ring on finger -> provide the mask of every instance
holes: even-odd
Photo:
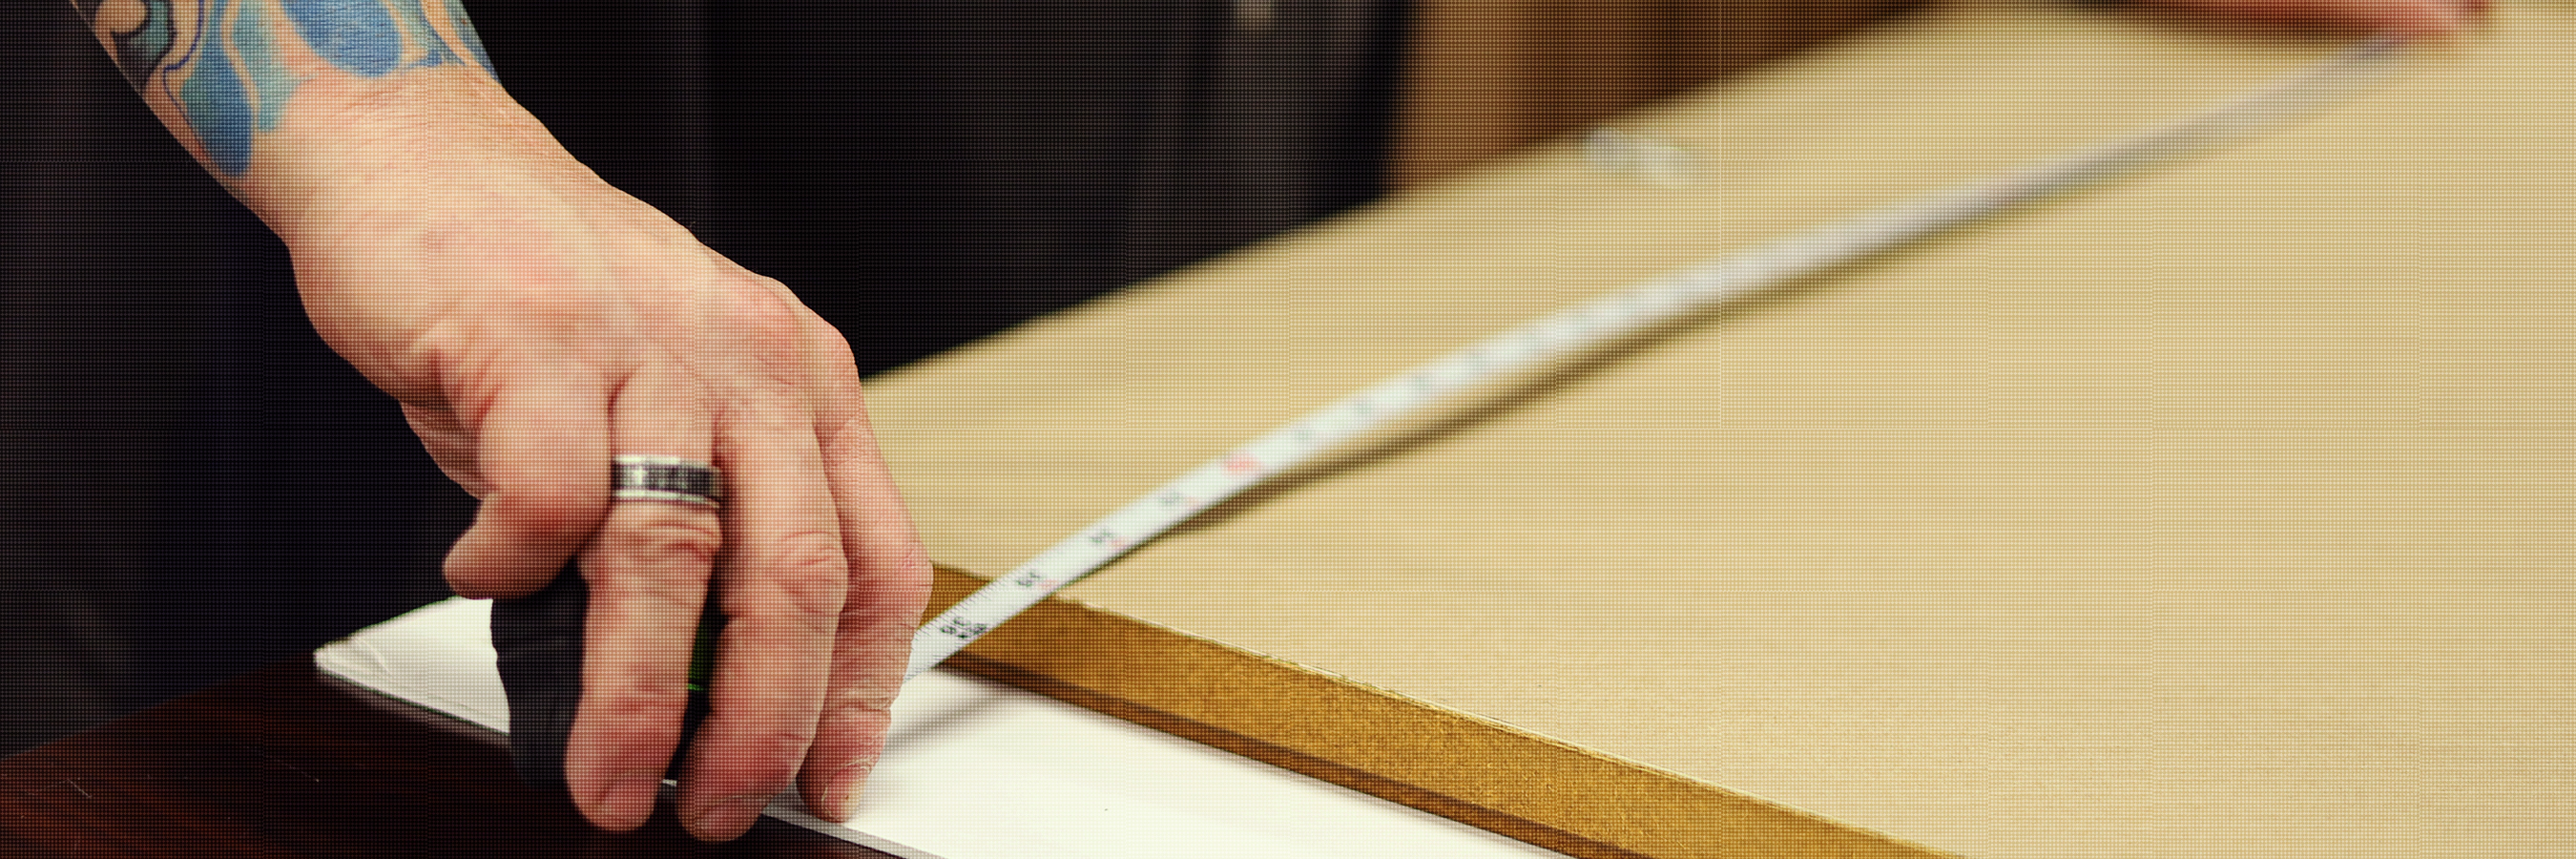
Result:
[[[680,457],[656,455],[617,455],[612,457],[611,480],[611,498],[618,501],[643,500],[673,502],[720,508],[724,497],[723,473],[710,463]]]

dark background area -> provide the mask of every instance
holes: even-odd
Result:
[[[1265,26],[1247,27],[1223,0],[1140,0],[1103,7],[1023,0],[962,4],[566,0],[467,3],[504,82],[585,164],[688,225],[716,250],[788,284],[850,337],[863,372],[877,372],[1372,196],[1378,187],[1403,9],[1389,0],[1283,4]],[[0,755],[281,658],[446,594],[437,563],[473,505],[427,460],[391,402],[323,346],[301,314],[285,249],[192,161],[133,94],[64,0],[0,0],[0,667]]]

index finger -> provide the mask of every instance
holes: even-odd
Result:
[[[444,564],[447,580],[460,595],[477,598],[525,595],[543,587],[584,542],[605,513],[607,493],[594,463],[605,461],[609,442],[604,383],[591,374],[551,368],[514,377],[493,391],[473,416],[477,436],[476,467],[486,488],[471,526],[452,546]]]

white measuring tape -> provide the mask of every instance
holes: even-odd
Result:
[[[1059,589],[1207,509],[1357,435],[1479,383],[1605,344],[1689,314],[2133,167],[2232,137],[2273,122],[2353,88],[2396,56],[2401,39],[2370,39],[2302,71],[2169,124],[1992,178],[1909,200],[1684,269],[1517,327],[1403,372],[1279,427],[1189,471],[1088,525],[971,594],[917,630],[905,678],[916,676]]]

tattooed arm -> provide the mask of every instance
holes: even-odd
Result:
[[[307,313],[332,347],[396,399],[440,466],[482,501],[475,521],[447,558],[448,580],[467,596],[518,596],[538,590],[575,555],[588,590],[583,691],[563,765],[574,801],[600,826],[628,830],[647,819],[679,736],[695,617],[714,591],[729,620],[718,644],[712,706],[686,761],[679,813],[694,833],[710,840],[738,836],[791,780],[821,815],[846,818],[879,748],[929,569],[867,429],[846,342],[781,286],[718,257],[661,213],[608,186],[570,156],[500,88],[456,0],[74,0],[121,69],[177,137],[286,242]],[[611,453],[664,454],[717,463],[732,484],[724,510],[657,502],[610,503],[604,478]]]
[[[284,108],[301,84],[325,74],[377,80],[407,70],[470,66],[488,79],[490,66],[471,27],[455,0],[385,5],[282,0],[276,5],[244,0],[75,0],[126,76],[201,159],[227,177],[239,177],[249,169],[253,136],[276,131]]]

